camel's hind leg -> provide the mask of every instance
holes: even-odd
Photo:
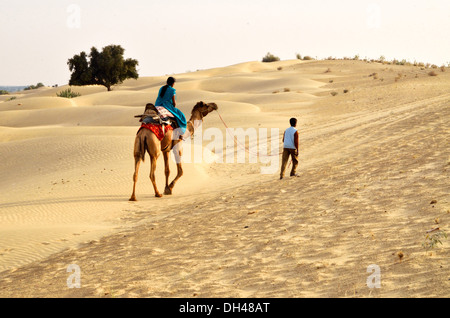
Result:
[[[154,188],[155,193],[155,197],[162,197],[157,188],[156,181],[155,173],[156,169],[157,156],[151,156],[151,165],[150,178]]]
[[[138,173],[141,160],[141,158],[135,156],[135,172],[133,176],[133,180],[134,182],[133,187],[133,191],[130,199],[128,200],[131,201],[137,201],[136,198],[135,193],[136,185],[138,177]]]

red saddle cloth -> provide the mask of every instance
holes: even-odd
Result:
[[[140,130],[145,128],[151,130],[157,137],[160,141],[164,138],[165,132],[170,131],[168,130],[173,130],[173,127],[169,125],[166,125],[163,132],[163,128],[162,125],[152,124],[147,124],[143,123],[140,128],[138,132],[138,134]]]

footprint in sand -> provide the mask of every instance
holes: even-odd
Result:
[[[7,249],[0,250],[0,256],[3,256],[14,249],[10,248],[7,248]]]

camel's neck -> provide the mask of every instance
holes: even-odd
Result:
[[[195,132],[199,125],[199,123],[201,123],[203,118],[202,117],[198,112],[195,112],[191,117],[187,124],[187,130],[184,136],[185,137],[193,136]]]

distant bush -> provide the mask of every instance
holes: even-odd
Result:
[[[303,60],[313,60],[315,59],[309,56],[305,56],[304,58],[303,56]]]
[[[69,88],[56,94],[58,97],[69,98],[73,98],[81,96],[81,94],[72,91],[71,88]]]
[[[269,53],[268,52],[264,58],[263,56],[262,62],[273,62],[280,61],[280,58],[273,55],[274,54]]]
[[[24,88],[24,90],[31,90],[40,88],[46,86],[42,83],[38,83],[35,85],[31,85],[27,87]]]
[[[302,56],[301,55],[297,53],[296,56],[297,59],[302,60]]]
[[[427,74],[430,76],[438,76],[438,74],[434,71],[432,71]]]
[[[0,95],[7,95],[10,93],[8,91],[4,90],[0,90]]]
[[[5,101],[8,101],[6,102],[11,101],[17,99],[17,97],[15,96],[13,96]]]

